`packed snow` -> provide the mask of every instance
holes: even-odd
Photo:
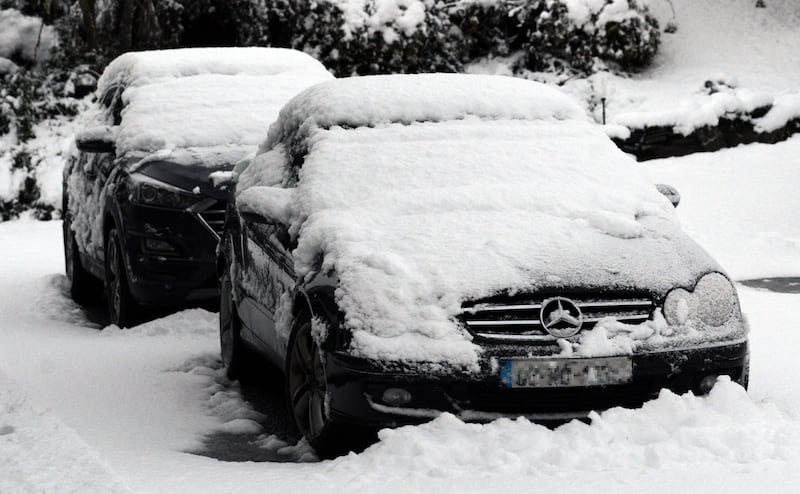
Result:
[[[616,148],[604,133],[578,115],[562,120],[565,111],[574,109],[542,85],[512,79],[439,75],[432,77],[383,77],[335,81],[308,89],[286,105],[267,142],[276,148],[257,157],[241,174],[236,202],[243,211],[261,211],[264,216],[285,221],[298,236],[294,270],[302,277],[314,269],[320,254],[323,258],[322,270],[334,269],[340,282],[335,296],[353,336],[351,349],[358,355],[386,360],[450,363],[476,369],[480,351],[456,320],[463,302],[507,292],[531,292],[554,287],[603,287],[632,288],[664,294],[675,286],[691,288],[704,273],[721,269],[696,245],[681,233],[672,205],[643,174],[634,161]],[[308,148],[296,188],[282,189],[290,162],[276,136],[299,130],[296,135],[307,135]],[[679,334],[672,328],[652,326],[640,345],[653,347]],[[427,79],[455,86],[458,99],[448,100],[436,85],[425,94],[414,85]],[[369,123],[372,127],[330,127],[349,110],[351,125]],[[494,94],[504,95],[509,82],[514,80],[516,106]],[[395,99],[383,93],[410,80],[410,88]],[[601,326],[592,334],[595,338],[603,331],[631,334],[625,327]],[[372,94],[382,105],[371,106],[368,98],[355,98],[358,93]],[[728,338],[741,331],[734,320],[724,333]],[[424,118],[433,122],[402,124],[374,124],[383,121],[417,122]],[[704,333],[684,334],[686,341],[701,341]],[[422,93],[414,103],[405,95]],[[637,346],[633,342],[618,351]]]
[[[98,84],[98,94],[103,95],[123,86],[122,100],[124,107],[116,142],[119,157],[129,153],[145,155],[149,152],[190,148],[208,148],[217,154],[230,150],[229,163],[235,163],[259,143],[283,104],[300,91],[311,85],[331,79],[332,75],[312,57],[293,50],[274,48],[202,48],[126,53],[114,60],[106,69]]]
[[[124,493],[130,492],[124,483],[83,439],[50,411],[32,402],[19,387],[0,371],[0,473],[0,492],[8,493],[19,492],[67,492]],[[80,475],[64,475],[70,472],[80,472]]]

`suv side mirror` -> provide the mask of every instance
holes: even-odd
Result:
[[[669,185],[665,184],[656,184],[657,190],[668,199],[676,209],[680,203],[681,197],[678,191],[673,187]]]
[[[92,153],[112,153],[115,151],[116,137],[116,128],[109,126],[101,126],[85,129],[77,133],[75,138],[77,147],[81,152]]]

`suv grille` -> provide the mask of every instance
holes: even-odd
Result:
[[[201,211],[198,212],[198,216],[210,232],[214,234],[219,241],[223,231],[225,218],[226,205],[224,201],[217,201]]]
[[[541,300],[529,303],[502,304],[494,303],[479,303],[465,309],[460,316],[460,319],[475,337],[486,340],[529,342],[551,342],[557,339],[545,330],[540,320]],[[571,299],[580,309],[583,316],[582,329],[591,329],[601,319],[612,316],[621,322],[629,324],[639,324],[649,319],[654,307],[653,301],[645,298],[635,299]]]

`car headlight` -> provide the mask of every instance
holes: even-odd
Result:
[[[179,209],[186,209],[200,201],[202,197],[185,190],[155,179],[145,175],[135,173],[130,176],[130,198],[131,202],[143,205]]]
[[[703,276],[697,283],[693,292],[689,292],[681,288],[677,288],[670,291],[665,299],[663,309],[664,316],[668,323],[674,325],[683,325],[692,319],[698,319],[703,323],[709,326],[718,327],[724,325],[734,314],[737,306],[735,290],[730,281],[720,273],[710,273]]]

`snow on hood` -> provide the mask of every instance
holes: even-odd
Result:
[[[556,89],[534,82],[511,77],[438,73],[440,74],[383,75],[337,79],[308,88],[290,101],[281,111],[280,119],[270,129],[268,138],[259,151],[264,152],[293,133],[303,137],[315,128],[326,128],[336,125],[355,127],[389,123],[434,122],[460,119],[471,116],[489,119],[539,119],[544,118],[571,119],[587,119],[586,114],[572,99]]]
[[[130,153],[145,154],[152,151],[188,148],[228,148],[231,152],[231,163],[256,147],[286,101],[306,87],[333,78],[321,64],[309,56],[295,50],[259,48],[220,48],[216,49],[188,49],[127,53],[113,60],[100,79],[98,95],[111,90],[118,84],[124,86],[122,120],[117,137],[117,154],[124,155]]]
[[[663,293],[675,286],[692,286],[701,274],[717,266],[681,231],[671,204],[640,171],[636,162],[619,151],[598,127],[582,120],[492,121],[471,118],[452,122],[385,125],[371,128],[316,130],[310,139],[309,150],[290,204],[299,244],[294,254],[299,276],[311,272],[319,253],[324,255],[323,269],[334,268],[340,280],[336,298],[352,331],[354,352],[365,356],[389,360],[440,361],[469,365],[477,363],[478,349],[455,321],[463,302],[504,292],[530,292],[553,287],[634,287]],[[245,192],[255,177],[279,177],[257,168],[278,166],[283,149],[278,146],[241,174],[237,205],[253,208],[257,195]]]

